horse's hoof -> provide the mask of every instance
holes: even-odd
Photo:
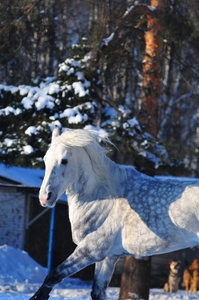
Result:
[[[29,300],[48,300],[50,296],[48,296],[42,297],[38,295],[36,295],[32,296]]]
[[[49,295],[45,295],[41,290],[37,291],[29,300],[48,300],[50,296]]]

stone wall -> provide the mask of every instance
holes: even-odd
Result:
[[[25,192],[20,191],[15,188],[5,187],[0,187],[0,245],[6,244],[12,246],[16,248],[23,249],[24,245],[25,233]]]

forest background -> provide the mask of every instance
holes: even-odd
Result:
[[[7,0],[0,3],[0,83],[0,95],[1,149],[0,158],[1,162],[32,167],[43,167],[42,158],[50,141],[51,126],[57,121],[62,127],[81,128],[91,125],[105,130],[117,147],[111,155],[117,162],[135,165],[138,169],[149,174],[167,174],[193,176],[198,176],[199,113],[198,98],[199,29],[198,24],[199,4],[197,0],[121,1],[105,0],[101,1],[35,0]],[[150,104],[152,92],[155,96],[156,105],[147,107],[146,102]],[[155,35],[156,40],[152,41],[147,33]],[[149,51],[151,46],[155,49],[155,53]],[[149,78],[146,87],[146,78],[149,74]],[[146,69],[146,60],[150,61]]]

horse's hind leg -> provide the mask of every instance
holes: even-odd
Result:
[[[112,276],[117,258],[115,257],[110,258],[106,257],[104,260],[95,264],[95,275],[94,277],[92,289],[91,296],[93,300],[104,300],[106,297],[105,292],[106,294],[106,289],[108,286],[112,277]]]

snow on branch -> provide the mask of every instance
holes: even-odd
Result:
[[[147,16],[148,17],[152,17],[156,11],[157,10],[156,7],[150,6],[143,4],[138,4],[140,5],[132,6],[128,9],[126,11],[122,17],[119,23],[116,27],[115,31],[111,33],[111,34],[108,38],[104,38],[103,40],[102,47],[103,49],[103,46],[111,46],[118,38],[120,32],[128,21],[130,21],[135,15],[139,14],[143,14]]]

